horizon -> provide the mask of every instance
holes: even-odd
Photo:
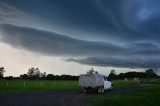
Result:
[[[103,74],[108,75],[112,69],[115,69],[117,74],[132,71],[143,71],[149,68],[154,69],[154,73],[160,74],[159,70],[160,66],[160,46],[159,42],[160,38],[159,33],[160,35],[160,12],[160,1],[156,0],[150,1],[152,0],[123,0],[119,1],[107,0],[67,0],[69,1],[61,0],[1,0],[0,3],[0,58],[0,67],[4,67],[6,71],[3,75],[8,76],[18,76],[27,72],[30,67],[38,67],[42,73],[43,72],[58,75],[66,74],[71,75],[79,75],[85,73],[92,67],[97,71]]]

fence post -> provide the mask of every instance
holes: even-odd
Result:
[[[25,88],[25,80],[23,84],[24,86]]]
[[[43,84],[41,81],[41,88]]]
[[[6,85],[8,89],[8,81],[6,84]]]

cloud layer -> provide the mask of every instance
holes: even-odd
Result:
[[[68,62],[76,62],[82,64],[109,67],[137,68],[159,68],[160,52],[160,47],[159,42],[160,38],[159,33],[160,35],[160,8],[159,6],[160,2],[157,0],[100,0],[67,0],[69,1],[61,0],[34,0],[36,1],[28,0],[11,0],[7,1],[3,0],[0,3],[0,28],[1,34],[0,41],[11,45],[16,48],[29,50],[30,51],[44,55],[63,57]]]
[[[100,42],[86,41],[69,37],[68,36],[59,34],[52,32],[40,30],[35,29],[26,27],[15,26],[7,24],[3,25],[5,24],[1,25],[2,32],[3,34],[2,41],[8,43],[14,47],[18,47],[23,49],[27,49],[38,53],[41,53],[49,55],[68,56],[105,56],[107,53],[108,57],[110,55],[116,54],[120,56],[121,52],[125,51],[125,48],[108,43]]]
[[[142,57],[138,58],[134,57],[135,58],[131,57],[128,57],[129,56],[125,57],[113,57],[103,58],[93,57],[82,59],[66,59],[66,61],[71,62],[76,62],[82,64],[92,65],[95,66],[110,67],[127,68],[158,68],[160,67],[159,60],[160,62],[160,58],[140,58]]]

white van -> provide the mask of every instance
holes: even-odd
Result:
[[[82,88],[84,92],[88,92],[92,90],[97,91],[99,93],[104,93],[105,90],[110,90],[112,89],[112,85],[113,85],[111,81],[108,81],[106,76],[96,73],[86,73],[88,74],[84,74],[80,75],[79,80],[79,84]]]

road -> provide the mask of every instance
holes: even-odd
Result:
[[[82,93],[79,91],[59,91],[55,92],[45,92],[37,93],[39,92],[33,93],[20,93],[4,94],[0,94],[0,106],[89,106],[89,104],[85,101],[84,97],[88,96],[87,95],[87,94]]]

